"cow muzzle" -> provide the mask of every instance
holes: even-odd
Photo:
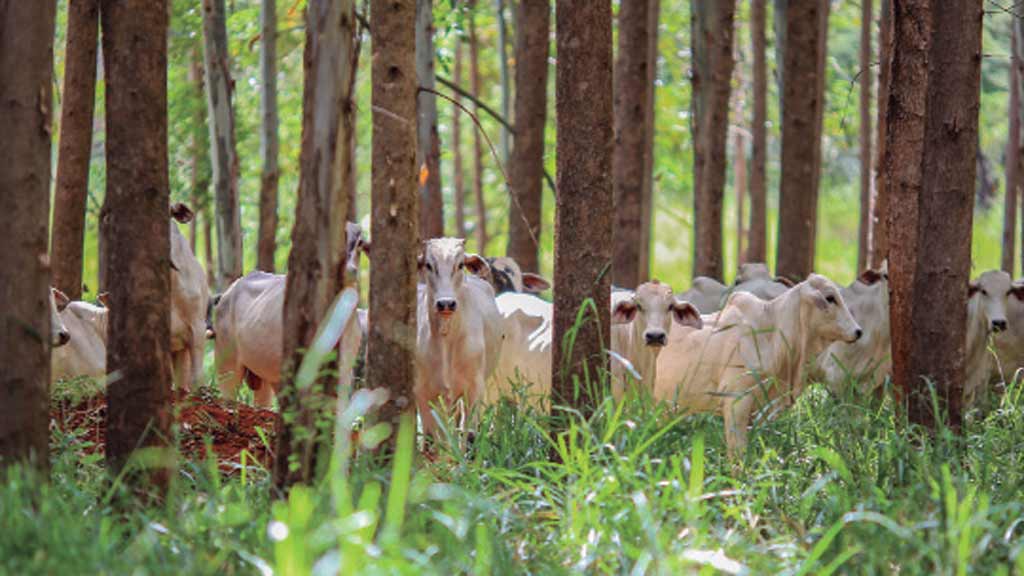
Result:
[[[65,345],[69,342],[71,337],[69,332],[66,330],[60,330],[53,344],[54,347],[60,347]]]
[[[436,311],[443,316],[448,316],[454,314],[457,309],[457,301],[452,298],[442,298],[435,301]]]
[[[654,347],[664,347],[667,343],[667,337],[665,333],[660,331],[658,332],[647,332],[644,334],[646,346]]]
[[[995,319],[990,322],[990,328],[992,332],[997,333],[1003,332],[1007,329],[1008,325],[1006,319]]]

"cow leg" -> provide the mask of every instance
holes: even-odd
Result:
[[[189,380],[189,376],[191,373],[191,365],[190,350],[186,349],[172,353],[172,360],[173,380],[175,389],[183,392],[187,394],[191,392],[191,388]]]
[[[745,451],[747,444],[748,429],[753,408],[754,399],[752,395],[748,393],[739,398],[727,400],[724,404],[723,415],[728,456],[734,464],[739,463]]]
[[[193,340],[190,348],[191,358],[190,364],[191,368],[188,385],[201,385],[204,381],[203,367],[205,354],[205,328],[201,325],[193,331]]]
[[[242,381],[243,369],[237,358],[233,344],[227,342],[227,335],[225,334],[215,341],[215,367],[216,381],[222,398],[226,400],[234,400]]]
[[[258,387],[253,388],[254,400],[256,406],[261,408],[268,409],[272,408],[273,403],[275,396],[274,392],[275,388],[270,382],[262,381]],[[252,378],[259,378],[253,374]],[[250,371],[248,374],[252,374]]]

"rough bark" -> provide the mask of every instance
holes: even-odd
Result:
[[[211,257],[210,221],[212,214],[209,189],[212,176],[209,147],[209,134],[207,126],[207,110],[201,49],[198,45],[193,49],[190,76],[195,91],[193,96],[195,100],[192,137],[191,196],[192,207],[197,216],[190,221],[191,237],[191,248],[194,254],[199,255],[197,248],[200,217],[203,222],[204,249],[206,257],[205,266],[208,275],[209,285],[213,285],[214,264]]]
[[[422,90],[417,96],[417,162],[420,171],[419,186],[421,208],[420,217],[420,229],[424,239],[443,237],[444,233],[443,199],[441,185],[440,158],[440,141],[438,133],[438,114],[436,94]],[[430,90],[435,90],[434,33],[432,0],[416,0],[416,73],[419,85]]]
[[[967,292],[970,269],[972,217],[975,180],[980,82],[982,6],[977,0],[901,0],[893,3],[894,42],[887,128],[886,178],[892,183],[889,219],[893,382],[911,422],[932,426],[936,424],[928,382],[932,382],[947,424],[955,428],[961,424]]]
[[[1020,128],[1024,131],[1024,18],[1016,17],[1013,21],[1013,33],[1016,38],[1015,51],[1014,56],[1015,60],[1017,92],[1020,97],[1017,110],[1013,114],[1017,115],[1017,121]],[[1020,195],[1024,193],[1021,189],[1022,184],[1021,180],[1024,175],[1024,136],[1020,136],[1022,140],[1017,150],[1017,184],[1018,204],[1024,204]],[[1024,212],[1020,218],[1021,228],[1021,238],[1024,239]],[[1021,253],[1022,263],[1022,270],[1024,270],[1024,249]]]
[[[101,6],[103,54],[106,85],[106,120],[107,200],[102,220],[108,239],[105,265],[111,291],[107,359],[108,371],[119,375],[107,385],[106,460],[113,474],[121,472],[137,448],[158,447],[162,456],[145,470],[153,483],[164,487],[171,477],[173,466],[173,439],[171,435],[170,282],[169,190],[167,140],[167,64],[166,38],[168,19],[165,1],[141,0],[102,0]]]
[[[6,308],[0,318],[0,471],[15,462],[26,462],[44,471],[49,469],[49,393],[51,336],[49,290],[50,274],[47,257],[49,207],[52,81],[55,1],[36,1],[4,4],[0,27],[0,122],[4,129],[4,145],[0,147],[0,211],[4,216],[6,229],[10,234],[4,250],[0,250],[0,268],[5,276],[0,283],[0,296]]]
[[[466,238],[465,205],[465,183],[463,162],[461,129],[462,121],[462,95],[456,91],[452,108],[452,131],[451,146],[453,154],[453,173],[455,225],[455,236],[461,238]],[[462,76],[463,62],[463,41],[461,37],[456,39],[454,51],[453,80],[456,85],[461,87],[463,80]]]
[[[99,17],[98,0],[74,0],[68,3],[68,15],[64,86],[61,110],[60,136],[51,246],[51,263],[53,271],[53,285],[64,292],[71,300],[80,300],[82,293],[83,248],[92,138]]]
[[[750,262],[767,262],[767,193],[766,170],[767,142],[766,133],[767,111],[766,16],[765,0],[751,0],[752,77],[752,87],[753,99],[752,106],[751,153],[749,191],[750,199],[750,216],[747,245],[746,260]]]
[[[282,387],[278,394],[280,412],[274,468],[274,483],[279,490],[297,483],[310,483],[316,478],[318,464],[327,462],[317,454],[332,438],[330,427],[322,425],[331,405],[329,398],[338,380],[324,377],[315,385],[300,389],[293,378],[335,296],[343,286],[346,251],[344,234],[348,197],[337,184],[348,180],[339,168],[344,165],[339,149],[351,143],[350,135],[341,129],[352,125],[341,122],[342,111],[351,107],[340,106],[339,102],[350,101],[355,27],[354,0],[311,0],[306,11],[306,42],[304,52],[303,127],[299,190],[289,258],[283,317]]]
[[[614,141],[612,169],[615,223],[613,230],[613,257],[612,280],[618,286],[637,287],[641,274],[638,253],[642,242],[643,176],[645,167],[646,107],[649,102],[648,91],[654,89],[649,83],[649,2],[645,0],[621,3],[618,18],[618,47],[614,76]]]
[[[415,157],[416,145],[416,91],[414,28],[415,24],[415,0],[394,0],[386,3],[375,3],[371,16],[373,54],[372,65],[373,142],[372,147],[372,210],[373,264],[370,277],[370,319],[367,355],[367,379],[370,387],[390,389],[389,401],[381,408],[381,419],[397,425],[402,416],[415,414],[412,390],[415,374],[417,256],[419,251],[419,198],[416,187]]]
[[[554,281],[554,351],[552,367],[553,404],[581,408],[586,415],[599,398],[598,376],[607,368],[603,345],[609,334],[610,267],[612,259],[613,198],[611,173],[613,108],[612,103],[612,32],[610,0],[557,0],[556,7],[557,52],[559,57],[556,72],[557,166]],[[588,300],[592,301],[583,321],[577,326],[577,314]]]
[[[487,213],[483,190],[483,145],[480,131],[473,129],[473,190],[476,208],[476,220],[475,227],[477,250],[480,254],[485,254],[489,238],[487,232]],[[481,80],[479,65],[479,41],[474,14],[477,0],[468,0],[470,14],[469,21],[469,38],[471,94],[474,100],[472,109],[474,114],[479,117],[480,108],[476,101],[480,98]]]
[[[644,170],[643,175],[643,187],[641,199],[641,238],[638,254],[639,282],[648,281],[650,272],[650,254],[652,239],[652,223],[654,192],[654,174],[656,118],[657,66],[659,57],[658,42],[658,32],[660,12],[660,0],[649,0],[648,13],[648,83],[647,102],[645,110]]]
[[[871,223],[871,259],[870,264],[872,268],[880,268],[888,256],[888,228],[886,224],[890,201],[889,187],[886,178],[886,172],[883,168],[886,151],[887,114],[891,73],[893,35],[892,22],[892,0],[881,0],[879,27],[879,70],[878,77],[876,145],[877,149],[874,198]]]
[[[1008,113],[1009,117],[1005,166],[1004,223],[1002,242],[1001,269],[1013,276],[1016,261],[1015,254],[1017,199],[1019,194],[1020,152],[1020,139],[1021,125],[1019,112],[1020,108],[1020,88],[1017,77],[1019,64],[1017,50],[1019,41],[1015,27],[1011,32],[1011,63],[1008,70],[1008,82],[1009,92]]]
[[[871,115],[872,77],[870,71],[872,56],[873,15],[873,0],[861,0],[861,28],[859,58],[860,69],[859,74],[859,87],[860,91],[859,110],[860,177],[860,201],[857,270],[864,270],[870,259],[870,227],[872,192],[872,122]]]
[[[261,75],[261,107],[262,115],[261,138],[261,154],[263,161],[260,194],[258,243],[257,252],[257,269],[273,272],[275,268],[276,234],[278,223],[278,190],[279,172],[278,157],[279,153],[277,89],[277,51],[276,47],[277,33],[276,0],[261,0],[261,26],[262,48],[260,57]]]
[[[737,264],[745,262],[746,252],[745,246],[746,234],[745,200],[748,194],[747,133],[741,126],[731,131],[733,150],[733,184],[736,209],[736,260]],[[738,121],[744,117],[746,101],[745,96],[745,80],[742,68],[738,65],[735,69],[735,83],[738,88],[737,92],[733,95],[734,116]],[[737,45],[737,62],[743,62],[742,49]]]
[[[209,122],[211,159],[215,195],[218,263],[217,286],[223,289],[242,274],[242,243],[238,180],[239,165],[235,143],[234,111],[231,98],[233,83],[230,72],[224,0],[203,0],[204,62],[205,66]]]
[[[501,92],[501,111],[504,118],[511,119],[511,80],[509,70],[509,62],[507,50],[508,38],[505,14],[506,0],[495,0],[497,31],[497,48],[499,63],[499,77]],[[502,124],[500,130],[499,151],[503,165],[508,166],[510,161],[511,139],[511,134],[508,128]]]
[[[822,31],[821,22],[826,4],[815,0],[786,0],[781,12],[776,13],[776,19],[782,19],[785,36],[781,48],[783,59],[781,100],[782,110],[782,156],[780,186],[780,202],[776,266],[777,274],[795,279],[806,277],[813,269],[818,190],[818,172],[820,168],[820,116],[823,110],[822,50],[825,46],[819,37]]]
[[[509,213],[509,234],[507,254],[518,262],[524,271],[539,272],[539,240],[541,232],[547,99],[548,61],[550,38],[550,0],[521,0],[516,29],[515,68],[516,79],[515,108],[516,133],[509,172],[512,186]]]
[[[694,249],[693,275],[721,279],[723,274],[722,237],[722,207],[726,175],[726,151],[728,132],[729,101],[733,64],[732,43],[735,0],[694,0],[691,4],[693,63],[691,82],[693,92],[691,117],[694,146]]]

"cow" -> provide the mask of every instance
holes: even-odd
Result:
[[[60,319],[70,335],[67,345],[54,350],[51,357],[51,381],[68,380],[82,377],[95,378],[103,378],[106,373],[107,342],[109,311],[106,306],[98,306],[84,301],[76,301],[68,303],[61,313]],[[99,296],[100,303],[106,303],[105,293]]]
[[[218,386],[224,398],[233,398],[243,380],[252,389],[256,406],[270,407],[280,386],[283,349],[283,316],[286,276],[259,271],[254,271],[234,282],[222,295],[214,298],[208,335],[214,338]],[[363,333],[359,314],[353,314],[343,330],[340,344],[342,366],[351,366],[359,350]],[[362,236],[361,228],[353,225],[347,228],[347,249],[357,252],[347,254],[346,284],[350,286],[356,282],[356,273],[350,270],[351,263],[358,265],[358,252],[364,248],[360,240],[352,238]]]
[[[70,338],[70,334],[66,326],[62,323],[61,314],[70,302],[68,297],[60,290],[51,287],[50,292],[50,302],[51,330],[50,341],[52,349],[57,349],[67,344]]]
[[[698,309],[701,314],[711,314],[721,309],[722,305],[729,293],[729,287],[714,279],[698,275],[693,281],[691,288],[678,295],[679,299],[690,303]]]
[[[656,361],[659,353],[666,344],[673,322],[681,327],[702,328],[701,314],[694,305],[676,298],[670,287],[655,280],[640,285],[633,292],[616,292],[612,294],[611,327],[611,351],[630,363],[645,389],[652,391],[656,377]],[[612,359],[612,390],[615,397],[619,400],[624,393],[627,371],[619,359]]]
[[[989,335],[996,335],[996,342],[1000,341],[998,335],[1008,329],[1007,308],[1008,298],[1012,293],[1015,300],[1024,296],[1024,285],[1013,283],[1008,273],[998,270],[990,270],[982,274],[968,285],[968,321],[964,362],[966,373],[963,394],[964,406],[973,406],[978,399],[979,392],[983,389],[996,371],[995,359],[988,349]]]
[[[171,279],[171,309],[170,313],[171,331],[171,351],[174,383],[179,390],[189,392],[194,384],[202,381],[207,309],[210,297],[206,274],[191,250],[188,242],[179,230],[175,222],[186,223],[192,220],[193,213],[186,205],[179,203],[171,206],[170,239]]]
[[[496,403],[501,397],[515,397],[515,386],[521,384],[528,404],[538,408],[550,397],[552,352],[551,348],[553,325],[553,304],[534,295],[512,292],[507,292],[496,296],[496,305],[500,314],[503,339],[500,357],[496,369],[488,380],[484,400],[487,405]]]
[[[712,314],[720,310],[730,294],[736,292],[746,292],[751,293],[763,300],[770,300],[780,295],[793,286],[792,282],[783,277],[772,278],[765,263],[744,263],[739,268],[735,281],[730,287],[714,279],[701,276],[694,278],[691,288],[678,296],[680,299],[691,303],[703,314]]]
[[[532,273],[523,273],[521,268],[515,260],[509,257],[476,257],[466,260],[466,270],[491,284],[497,296],[509,292],[538,294],[551,289],[551,283],[541,275]]]
[[[862,336],[862,330],[848,309],[837,286],[830,279],[813,274],[774,300],[764,301],[748,293],[738,292],[731,295],[727,304],[713,321],[706,321],[700,330],[676,325],[670,333],[667,346],[658,357],[654,397],[684,411],[716,413],[723,416],[728,451],[733,458],[744,452],[747,442],[747,430],[755,410],[763,406],[776,405],[780,409],[792,404],[804,389],[807,368],[828,345],[836,341],[854,342]]]
[[[841,386],[852,379],[859,383],[859,392],[868,393],[880,387],[891,372],[891,348],[889,302],[889,288],[887,264],[878,270],[868,269],[851,284],[841,290],[843,298],[851,312],[864,331],[863,337],[853,343],[837,342],[831,344],[819,358],[816,378],[824,380],[833,392],[838,392]]]
[[[467,261],[478,263],[479,255],[465,254],[463,238],[437,238],[426,241],[419,259],[422,283],[418,287],[416,356],[417,375],[414,393],[425,433],[437,435],[438,428],[430,406],[439,400],[451,410],[462,398],[464,414],[469,415],[476,403],[484,398],[487,380],[496,369],[502,346],[501,317],[496,306],[494,290],[490,284],[470,273],[466,273]]]
[[[995,335],[994,339],[996,346],[998,361],[997,369],[993,375],[996,380],[1009,383],[1019,378],[1018,374],[1024,366],[1024,281],[1020,280],[1013,283],[1006,305],[1007,317],[1007,329]]]

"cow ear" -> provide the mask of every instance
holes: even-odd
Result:
[[[631,299],[624,299],[616,303],[612,311],[611,323],[614,325],[619,324],[628,324],[633,320],[637,312],[638,308],[635,302]]]
[[[58,312],[63,312],[65,308],[69,305],[70,301],[69,297],[64,293],[60,290],[55,288],[51,288],[54,299]]]
[[[190,208],[183,203],[176,203],[170,206],[170,216],[180,223],[184,224],[189,222],[193,219],[194,215]]]
[[[1024,300],[1024,282],[1016,282],[1011,285],[1010,294],[1015,297],[1019,300]]]
[[[479,255],[474,253],[471,253],[464,256],[463,262],[467,270],[474,275],[481,277],[486,277],[486,274],[490,271],[490,267],[485,259]]]
[[[876,283],[882,279],[882,274],[875,270],[869,268],[862,272],[858,279],[861,282],[866,285],[872,285]]]
[[[689,326],[698,329],[703,328],[703,322],[699,311],[694,305],[689,302],[676,299],[673,303],[672,308],[673,320],[682,326]]]
[[[973,297],[980,289],[980,285],[975,282],[970,282],[968,288],[968,298]]]
[[[109,292],[102,292],[97,295],[97,302],[105,308],[110,308],[110,296]]]
[[[775,276],[774,281],[784,285],[789,288],[795,287],[795,284],[790,278],[783,276]]]
[[[545,278],[539,274],[527,273],[523,273],[522,276],[524,291],[530,293],[540,293],[551,289],[551,283]]]

